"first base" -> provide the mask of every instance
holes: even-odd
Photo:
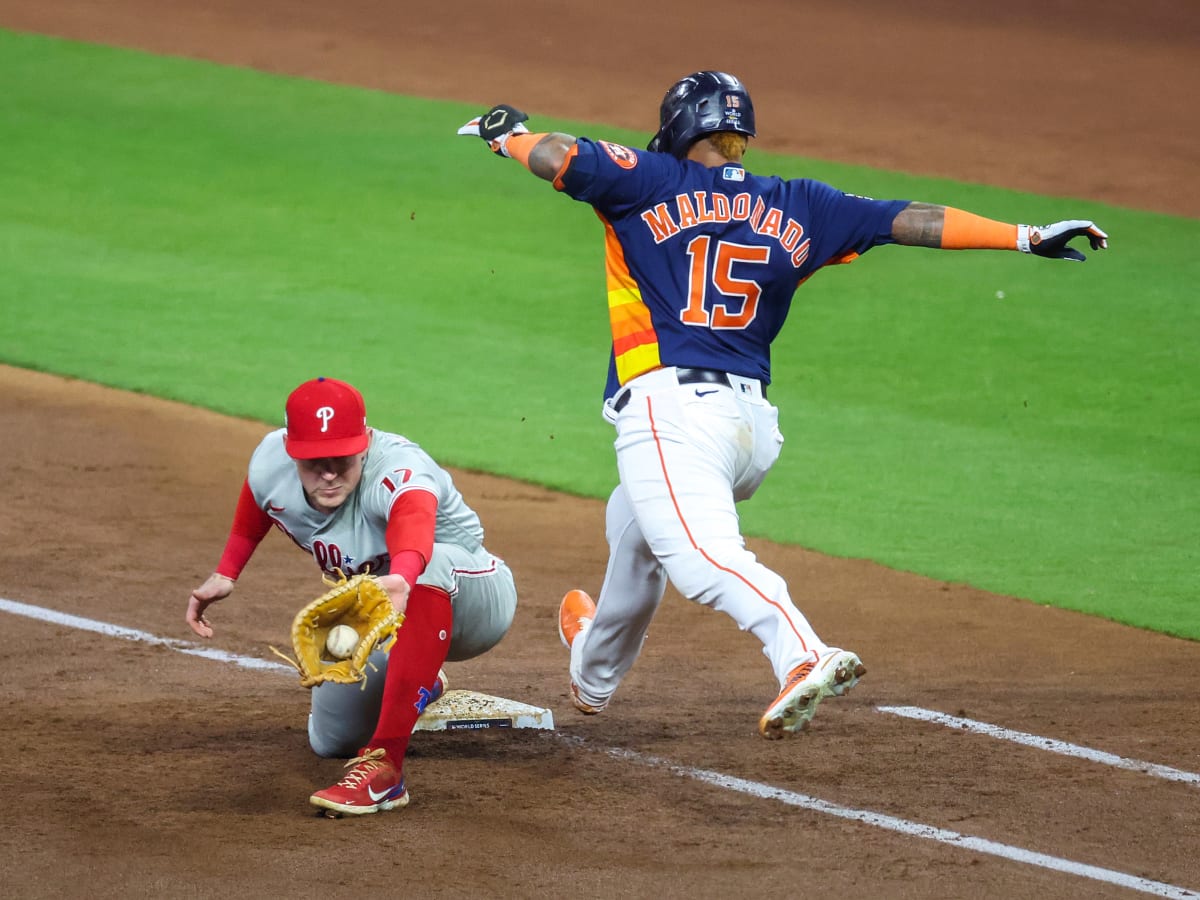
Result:
[[[414,731],[471,731],[498,728],[513,728],[554,730],[553,716],[551,710],[477,692],[462,690],[449,690],[434,703],[430,704],[418,719]]]

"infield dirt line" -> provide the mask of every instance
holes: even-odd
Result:
[[[1200,893],[1186,888],[1041,853],[875,812],[847,807],[777,787],[716,772],[680,765],[670,760],[622,748],[597,747],[579,737],[555,732],[555,736],[565,743],[747,795],[858,822],[894,832],[1110,884],[1174,900],[1200,900]],[[293,668],[275,662],[206,647],[194,642],[162,637],[146,632],[0,597],[0,611],[76,629],[167,648],[178,652],[255,670],[274,670],[294,675]],[[1162,771],[1183,775],[1172,780],[1200,781],[1200,775],[1131,760],[1050,739],[1014,732],[1030,739],[1018,742],[1055,753],[1059,745],[1088,752],[1088,760],[1114,765],[1110,760],[1120,760],[1121,767],[1160,777]],[[988,736],[1009,739],[1002,729],[916,707],[877,707],[882,712],[962,727]]]

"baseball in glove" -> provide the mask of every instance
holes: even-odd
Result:
[[[381,643],[391,638],[404,619],[394,608],[386,591],[372,575],[362,574],[347,579],[339,570],[339,580],[324,579],[331,589],[302,608],[294,618],[291,631],[295,660],[271,646],[271,650],[298,669],[302,687],[311,688],[327,681],[345,684],[356,683],[364,678],[363,668],[371,652]],[[334,660],[326,646],[329,633],[336,625],[348,625],[361,637],[348,657]]]

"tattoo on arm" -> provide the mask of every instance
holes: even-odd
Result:
[[[540,140],[529,155],[529,167],[531,172],[539,177],[552,182],[561,168],[571,147],[575,142],[575,138],[569,135],[561,133],[550,133]]]
[[[919,202],[912,202],[893,219],[892,236],[898,244],[904,245],[937,248],[941,247],[945,210],[945,206]]]

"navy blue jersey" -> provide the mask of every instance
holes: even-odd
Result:
[[[606,234],[606,274],[613,348],[606,398],[635,376],[663,365],[716,369],[770,382],[770,346],[786,319],[796,287],[824,264],[851,261],[874,246],[891,242],[892,221],[909,201],[879,201],[850,195],[817,181],[753,175],[737,163],[709,169],[699,163],[580,137],[555,186],[576,200],[590,204],[604,223]]]

